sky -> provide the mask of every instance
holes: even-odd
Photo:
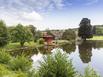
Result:
[[[6,26],[14,26],[20,23],[24,25],[29,25],[31,24],[38,28],[37,29],[41,30],[50,29],[62,29],[75,28],[79,27],[79,24],[82,18],[89,18],[91,20],[91,24],[94,25],[99,25],[103,24],[103,0],[0,0],[0,19],[6,21],[4,22],[8,25]]]

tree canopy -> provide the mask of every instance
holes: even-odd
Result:
[[[29,29],[33,36],[33,39],[35,43],[35,39],[36,31],[36,27],[33,25],[29,25],[25,27],[28,29]]]
[[[29,42],[31,40],[32,36],[31,32],[26,28],[25,27],[24,28],[22,24],[18,24],[13,30],[12,28],[11,34],[11,38],[13,42],[20,42],[21,46],[23,46],[25,42]]]
[[[91,24],[90,19],[86,18],[83,18],[80,23],[79,25],[80,27],[79,26],[78,36],[85,40],[87,39],[85,38],[92,38],[93,37],[92,28]]]
[[[68,30],[65,30],[62,36],[62,39],[65,40],[70,40],[68,41],[72,40],[75,40],[76,36],[75,31],[71,29],[66,29]]]
[[[6,45],[8,42],[8,34],[6,25],[1,19],[0,22],[0,47]]]

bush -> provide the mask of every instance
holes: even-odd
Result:
[[[16,71],[21,70],[22,71],[26,71],[30,70],[31,66],[31,61],[23,55],[19,56],[17,56],[17,57],[10,61],[9,65],[12,70]]]
[[[4,64],[8,64],[11,59],[11,55],[3,50],[1,51],[0,52],[0,63]]]
[[[0,65],[0,77],[4,77],[6,75],[10,74],[12,72],[9,71],[5,65],[1,64]]]
[[[53,55],[49,55],[46,57],[44,57],[44,61],[42,61],[40,62],[39,73],[40,77],[74,77],[76,72],[75,73],[75,69],[73,67],[71,60],[68,60],[68,56],[65,54],[63,54],[57,51],[57,53]]]
[[[38,41],[39,44],[44,44],[44,39],[42,38],[41,37]]]
[[[63,41],[64,40],[67,40],[72,41],[70,40],[75,40],[76,36],[75,31],[71,29],[67,29],[67,31],[66,29],[62,36]]]
[[[84,75],[83,77],[100,77],[96,71],[94,71],[94,69],[88,66],[85,70]]]

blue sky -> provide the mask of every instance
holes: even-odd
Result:
[[[60,29],[75,28],[79,27],[79,23],[82,18],[86,17],[90,19],[91,19],[91,23],[92,25],[99,24],[103,24],[103,0],[0,0],[0,19],[4,20],[7,24],[9,26],[15,25],[19,23],[26,25],[31,24],[32,24],[38,28],[36,29],[41,29],[41,30],[49,28],[50,29]]]

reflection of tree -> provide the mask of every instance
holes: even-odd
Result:
[[[83,63],[87,63],[91,61],[92,51],[91,53],[92,49],[92,42],[88,41],[83,42],[82,44],[78,45],[80,57]]]
[[[30,47],[26,47],[24,48],[20,48],[13,50],[10,51],[10,53],[12,56],[16,56],[24,54],[24,55],[29,57],[33,55],[34,54],[38,54],[38,52],[37,48],[31,48],[33,47],[28,48]]]
[[[67,43],[62,45],[63,50],[70,54],[70,53],[75,51],[76,47],[75,42],[71,44]]]
[[[51,53],[51,51],[53,48],[53,46],[42,46],[38,48],[40,53],[45,54]]]
[[[93,41],[93,48],[96,49],[103,48],[103,41],[99,41],[101,40],[97,41]]]

